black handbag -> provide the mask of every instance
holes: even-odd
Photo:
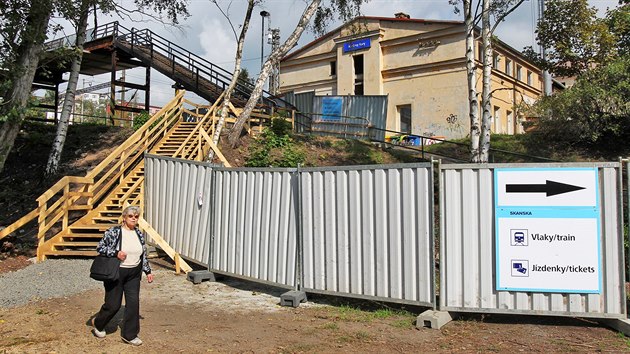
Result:
[[[90,271],[90,277],[98,281],[114,281],[118,280],[119,276],[119,270],[121,262],[117,257],[108,257],[104,255],[99,254],[94,260],[91,266]],[[117,249],[121,250],[121,245],[122,233],[121,233],[117,247]]]

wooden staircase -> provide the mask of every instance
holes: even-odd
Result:
[[[1,239],[37,217],[39,224],[37,257],[40,261],[52,256],[93,256],[97,254],[95,249],[105,230],[120,223],[122,210],[126,205],[137,205],[143,208],[144,160],[144,152],[159,155],[201,161],[205,159],[212,148],[221,159],[222,155],[210,140],[217,119],[216,112],[220,98],[211,106],[202,106],[208,110],[205,115],[194,115],[195,122],[184,122],[182,113],[194,114],[194,111],[184,108],[184,104],[194,104],[183,99],[184,91],[180,91],[173,100],[155,115],[96,167],[84,177],[65,176],[38,198],[38,207],[11,225],[0,231]],[[223,158],[224,164],[229,165]]]

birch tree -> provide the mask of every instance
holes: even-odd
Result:
[[[225,121],[228,115],[230,100],[235,87],[241,76],[241,71],[242,53],[245,39],[249,26],[253,9],[255,4],[255,0],[248,0],[248,5],[240,34],[237,39],[237,46],[235,58],[235,65],[232,78],[230,83],[224,94],[220,117],[217,124],[213,138],[213,143],[217,145]],[[216,5],[229,22],[236,38],[236,32],[232,24],[228,15],[221,9],[216,0],[211,1]],[[212,159],[214,155],[214,151],[210,151],[209,159]]]
[[[49,0],[32,0],[21,2],[8,2],[0,5],[2,22],[1,37],[3,51],[0,71],[4,71],[7,75],[3,77],[3,86],[0,90],[2,97],[0,104],[0,155],[0,172],[2,171],[7,158],[12,148],[25,116],[31,92],[31,86],[35,75],[46,36],[48,25],[53,9],[53,2]]]
[[[229,143],[234,147],[238,144],[243,127],[245,123],[249,118],[253,110],[261,97],[264,85],[271,72],[274,65],[292,48],[293,48],[308,25],[311,18],[315,13],[320,5],[321,0],[312,0],[304,10],[296,27],[284,43],[275,50],[271,52],[268,58],[265,62],[256,80],[251,94],[243,110],[240,114],[230,132],[229,137]]]
[[[314,15],[316,17],[313,26],[314,30],[320,33],[325,26],[336,14],[338,18],[345,21],[353,17],[359,13],[361,5],[365,0],[330,0],[330,6],[322,6],[322,0],[311,0],[304,10],[295,28],[282,45],[272,51],[264,63],[256,80],[251,94],[243,110],[240,114],[231,130],[228,139],[233,148],[238,144],[243,127],[261,97],[264,85],[270,74],[273,68],[279,61],[284,56],[294,47],[301,36],[308,26]]]
[[[76,40],[74,48],[74,54],[71,63],[71,69],[61,114],[58,124],[57,129],[45,171],[45,175],[50,176],[57,172],[63,149],[68,129],[70,116],[74,107],[75,97],[83,55],[83,51],[87,33],[88,20],[91,7],[96,18],[97,7],[104,13],[113,11],[123,16],[133,10],[122,8],[111,0],[82,0],[77,10],[72,1],[66,2],[60,11],[65,17],[75,23],[76,33]],[[176,25],[178,16],[188,16],[185,2],[181,0],[134,0],[139,12],[145,14],[142,9],[151,8],[159,13],[166,12],[168,19]]]
[[[472,162],[481,163],[488,163],[491,134],[491,121],[492,117],[491,106],[492,91],[491,86],[492,61],[493,57],[492,37],[499,24],[511,13],[526,0],[480,0],[476,2],[472,0],[462,0],[466,38],[466,63],[469,107],[470,131],[471,142],[470,149]],[[481,118],[478,113],[477,84],[475,54],[475,47],[477,24],[481,21],[481,30],[482,58],[478,58],[482,64],[482,95],[481,99],[482,113]],[[453,0],[450,4],[456,4],[461,0]],[[478,13],[474,10],[479,7],[482,9]]]
[[[82,0],[78,10],[78,14],[75,26],[76,28],[76,39],[73,56],[71,63],[71,69],[60,118],[57,127],[56,135],[50,152],[45,171],[45,175],[49,176],[53,175],[57,172],[68,129],[70,114],[72,113],[75,101],[75,96],[83,54],[84,44],[86,39],[89,11],[93,4],[91,0]]]

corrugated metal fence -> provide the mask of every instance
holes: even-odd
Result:
[[[622,219],[619,205],[620,185],[619,163],[590,163],[586,164],[494,164],[482,167],[475,165],[442,165],[440,171],[441,184],[440,189],[441,240],[440,309],[445,311],[466,312],[560,315],[591,317],[624,317],[626,312],[625,300]],[[535,167],[540,168],[569,167],[594,167],[598,170],[601,205],[601,255],[602,282],[601,293],[563,293],[528,291],[496,291],[496,256],[494,199],[494,169],[507,167]]]
[[[301,172],[303,239],[303,289],[307,291],[375,297],[400,302],[413,302],[429,306],[434,303],[433,288],[433,252],[431,212],[433,208],[432,186],[432,172],[429,164],[383,167],[329,168],[306,169]]]
[[[174,250],[187,259],[205,264],[209,263],[210,241],[209,237],[211,213],[214,210],[211,205],[211,186],[213,165],[178,159],[148,155],[145,159],[145,218],[148,222],[165,240]]]
[[[208,265],[211,271],[289,288],[301,288],[309,291],[416,304],[435,307],[433,270],[432,213],[432,169],[430,163],[371,167],[296,169],[228,169],[186,161],[146,155],[146,219],[184,258]],[[199,174],[206,174],[206,179],[200,179]]]
[[[231,169],[217,168],[213,171],[214,187],[212,222],[211,262],[209,267],[212,271],[239,276],[289,287],[296,287],[296,259],[297,237],[295,205],[296,205],[296,191],[295,170],[287,169]]]
[[[433,233],[433,172],[431,164],[292,169],[226,169],[207,164],[146,155],[146,219],[185,258],[205,264],[213,271],[288,288],[299,288],[306,291],[437,307]],[[621,163],[592,163],[588,164],[470,165],[441,165],[439,171],[440,248],[439,253],[439,309],[444,311],[557,315],[603,318],[620,318],[626,315],[622,202]],[[495,198],[495,169],[533,167],[543,170],[557,168],[590,168],[597,175],[600,273],[600,290],[587,293],[576,291],[563,292],[507,290],[497,290],[497,252]]]
[[[361,96],[316,96],[313,92],[286,95],[286,99],[295,105],[300,114],[296,115],[295,122],[296,130],[301,133],[308,132],[319,135],[336,136],[351,138],[370,138],[380,141],[384,141],[384,135],[386,126],[388,97],[383,95]],[[338,99],[341,103],[337,113],[331,114],[324,109],[325,101]],[[372,130],[369,128],[377,128]]]

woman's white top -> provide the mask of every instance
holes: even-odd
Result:
[[[143,251],[143,248],[138,236],[134,230],[130,230],[124,227],[121,227],[122,235],[122,251],[127,254],[126,259],[122,262],[120,266],[124,268],[131,268],[135,267],[140,264]]]

